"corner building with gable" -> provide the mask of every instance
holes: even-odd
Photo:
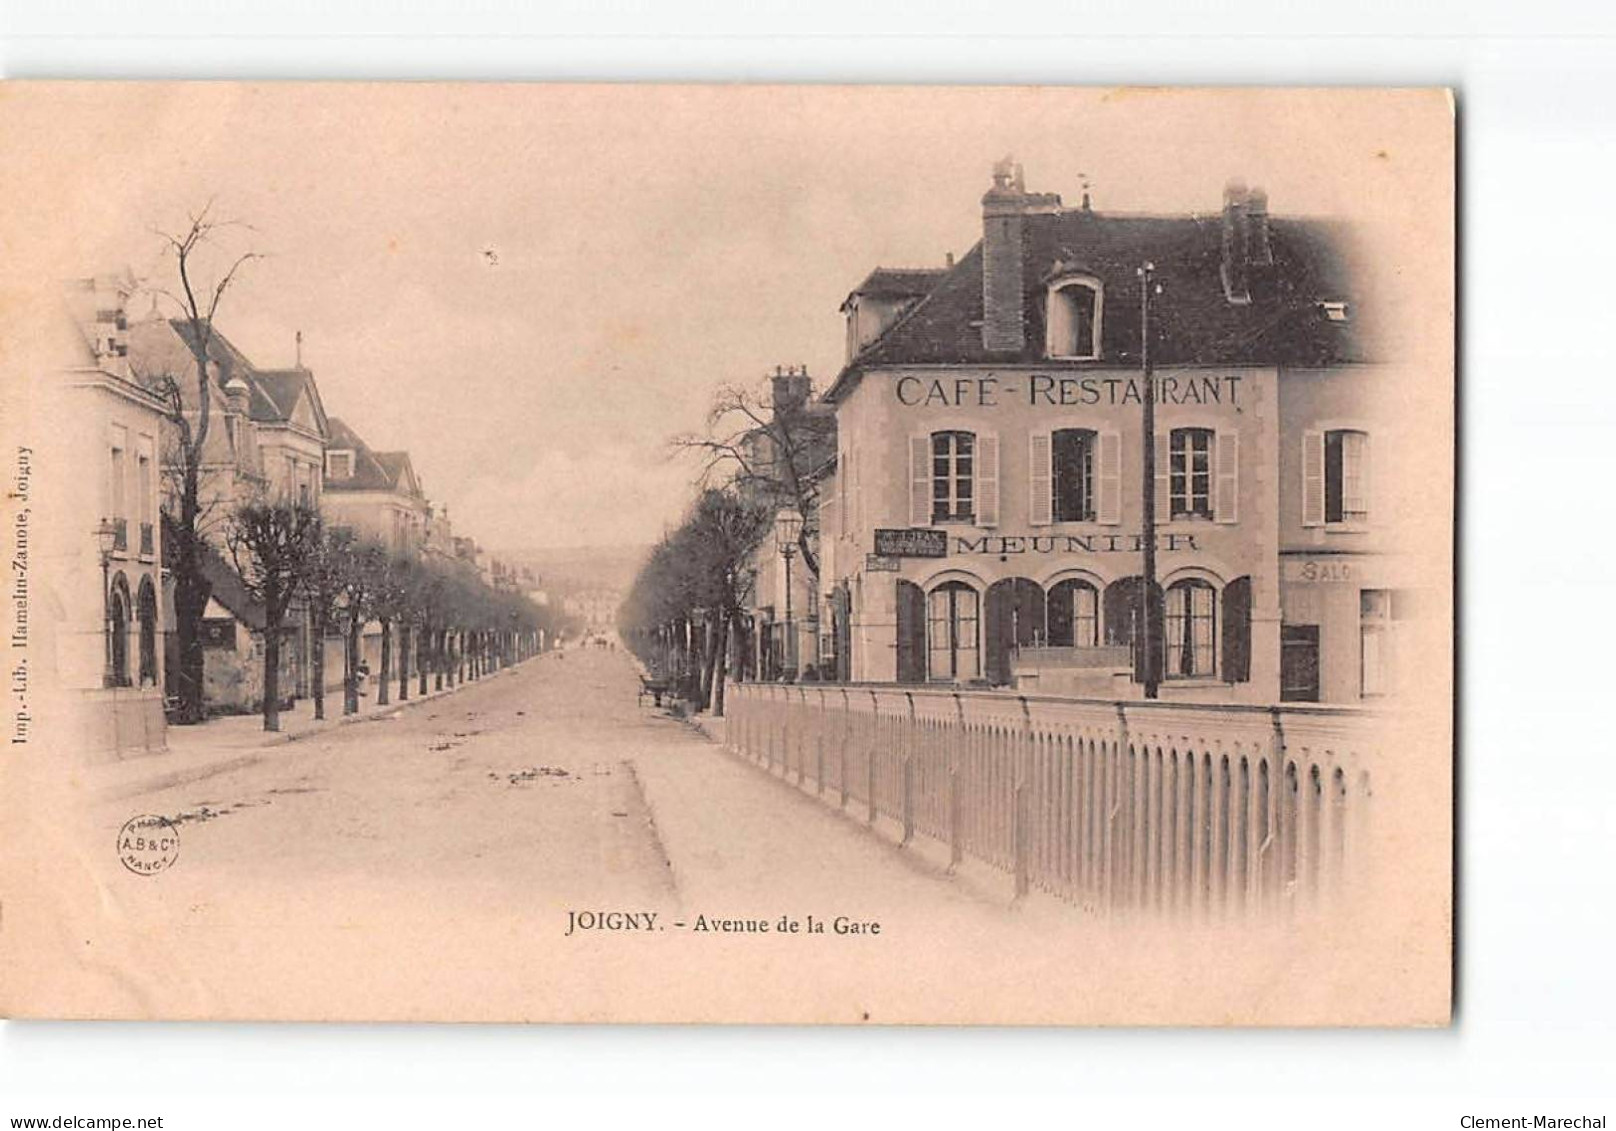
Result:
[[[1002,162],[984,199],[982,241],[942,270],[876,270],[846,299],[848,363],[824,396],[837,413],[837,459],[820,495],[824,665],[845,681],[1013,687],[1024,692],[1129,698],[1140,696],[1144,463],[1141,266],[1154,265],[1150,345],[1156,391],[1154,492],[1162,700],[1254,703],[1373,700],[1395,689],[1395,625],[1413,606],[1382,522],[1396,506],[1399,383],[1415,376],[1374,355],[1371,311],[1350,229],[1332,221],[1271,216],[1263,191],[1229,184],[1219,212],[1170,216],[1110,214],[1025,189],[1020,168]]]

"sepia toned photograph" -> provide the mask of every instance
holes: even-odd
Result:
[[[1456,106],[1446,89],[14,82],[0,86],[5,318],[0,324],[0,454],[6,462],[6,746],[0,803],[11,846],[0,860],[0,1011],[9,1017],[225,1020],[1192,1026],[1447,1026],[1453,997]]]

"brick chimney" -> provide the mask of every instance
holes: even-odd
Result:
[[[811,382],[806,365],[799,367],[784,368],[777,366],[772,379],[772,408],[775,415],[788,415],[802,409],[806,404],[811,391]]]
[[[1267,194],[1260,188],[1248,188],[1242,181],[1232,180],[1226,186],[1224,192],[1221,275],[1227,300],[1232,304],[1245,305],[1251,303],[1254,285],[1265,281],[1273,260],[1270,238]]]
[[[1019,352],[1025,347],[1025,253],[1026,217],[1038,213],[1054,213],[1061,205],[1057,194],[1030,194],[1025,191],[1022,168],[1008,156],[994,166],[992,187],[983,197],[983,309],[982,338],[984,350],[999,352]]]

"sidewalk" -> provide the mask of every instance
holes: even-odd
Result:
[[[419,696],[412,685],[410,697],[402,702],[396,698],[396,684],[391,688],[392,700],[386,706],[377,705],[374,685],[360,700],[358,713],[344,716],[342,690],[326,694],[326,718],[315,720],[313,699],[300,699],[290,709],[281,711],[279,732],[264,731],[262,713],[217,716],[202,724],[166,728],[167,752],[119,760],[94,768],[90,774],[94,794],[105,799],[116,799],[196,781],[251,765],[270,755],[275,747],[327,732],[336,727],[390,718],[416,705],[431,702],[522,669],[528,663],[551,654],[543,653],[485,676]]]

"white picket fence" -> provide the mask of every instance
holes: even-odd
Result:
[[[949,846],[955,864],[971,856],[1014,874],[1018,895],[1039,888],[1098,910],[1223,915],[1299,906],[1325,898],[1362,872],[1367,853],[1378,719],[1357,709],[1294,704],[1279,708],[1081,700],[881,685],[741,684],[728,689],[726,743],[735,752],[873,823],[883,816],[898,824],[905,844],[919,833]]]

